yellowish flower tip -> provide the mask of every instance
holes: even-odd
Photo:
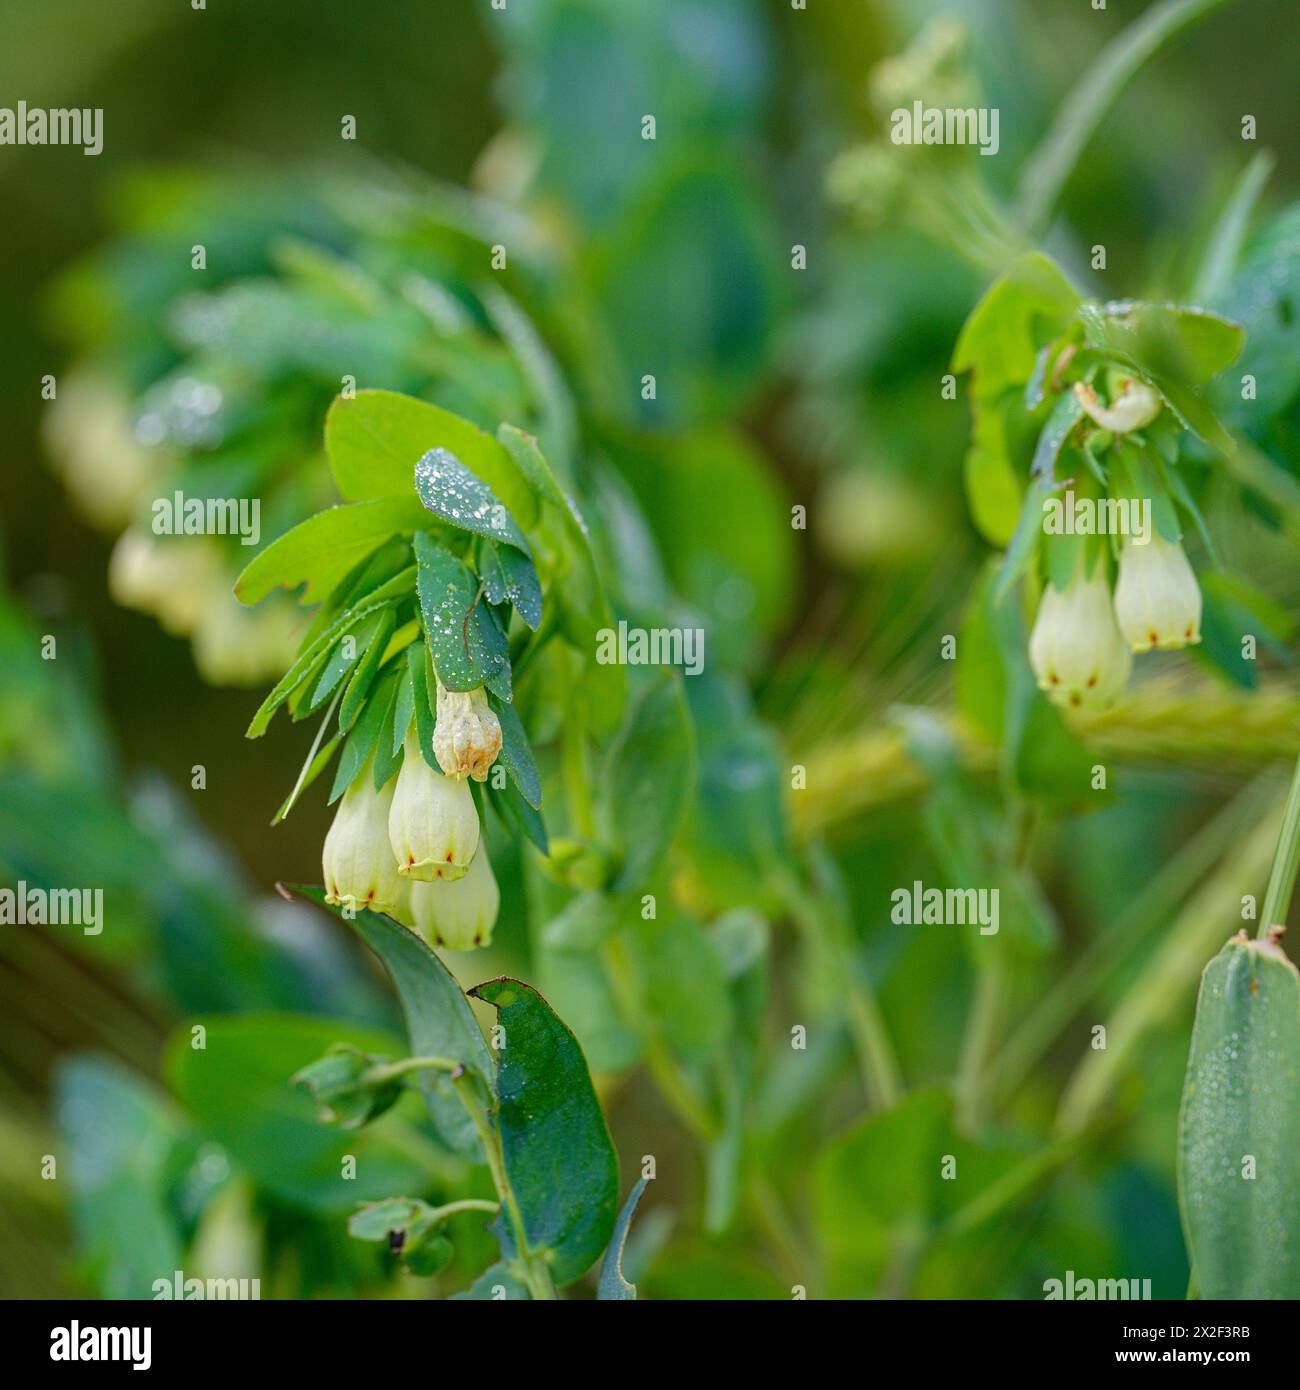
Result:
[[[1083,712],[1097,712],[1109,706],[1125,687],[1131,668],[1131,657],[1116,622],[1104,564],[1098,563],[1090,577],[1085,577],[1081,565],[1064,591],[1049,585],[1043,595],[1029,642],[1029,657],[1038,685],[1055,703]]]
[[[484,783],[501,749],[502,733],[498,718],[488,703],[483,686],[464,692],[448,691],[436,677],[436,724],[433,740],[434,754],[444,774],[453,777],[468,775]]]
[[[476,949],[490,943],[499,908],[500,894],[485,848],[480,847],[464,876],[456,881],[415,882],[411,888],[411,907],[415,928],[431,945],[457,951]]]
[[[1201,640],[1202,597],[1196,577],[1180,543],[1167,541],[1153,530],[1147,545],[1127,538],[1121,552],[1115,596],[1115,612],[1121,632],[1133,651],[1140,653],[1155,649],[1172,650],[1195,644]]]
[[[407,735],[403,765],[398,776],[388,817],[388,838],[398,873],[405,878],[428,882],[457,880],[464,876],[478,848],[479,822],[471,793],[463,777],[441,775],[427,764],[415,736]]]

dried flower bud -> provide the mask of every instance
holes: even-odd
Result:
[[[485,782],[491,767],[500,751],[502,736],[499,720],[488,704],[486,693],[481,685],[467,692],[449,691],[436,679],[436,724],[433,740],[434,753],[445,775],[458,777],[467,774],[480,782]]]
[[[1081,406],[1087,415],[1103,428],[1114,433],[1126,433],[1142,429],[1153,421],[1161,410],[1161,400],[1156,392],[1143,383],[1126,377],[1119,384],[1119,394],[1108,407],[1101,404],[1092,386],[1084,382],[1076,383],[1074,390]]]

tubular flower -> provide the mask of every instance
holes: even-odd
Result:
[[[327,903],[355,910],[364,908],[387,913],[401,920],[410,919],[409,886],[399,875],[388,837],[389,814],[396,784],[392,778],[381,791],[375,791],[369,763],[341,800],[323,846],[323,869]]]
[[[479,832],[478,816],[467,783],[460,777],[440,775],[426,763],[416,738],[408,734],[405,745],[405,755],[388,815],[388,837],[399,874],[410,879],[425,881],[460,879],[466,872],[478,848]]]
[[[1104,566],[1099,563],[1090,579],[1079,568],[1064,592],[1049,585],[1043,595],[1029,643],[1029,658],[1039,686],[1057,703],[1075,708],[1100,709],[1110,704],[1125,686],[1133,662],[1116,623]]]
[[[1102,405],[1091,385],[1083,382],[1075,383],[1075,393],[1084,412],[1101,427],[1114,433],[1126,433],[1141,429],[1152,422],[1160,412],[1161,402],[1156,392],[1143,383],[1126,377],[1120,384],[1119,393],[1109,406]]]
[[[1179,542],[1168,542],[1153,531],[1148,544],[1142,546],[1127,538],[1121,552],[1115,596],[1115,611],[1122,634],[1134,651],[1143,652],[1154,648],[1175,649],[1201,641],[1202,597],[1195,575]]]
[[[489,944],[499,908],[500,894],[485,848],[480,848],[464,876],[458,880],[412,884],[411,893],[412,913],[416,929],[432,945],[460,951]]]
[[[434,753],[445,775],[456,777],[467,774],[482,783],[487,780],[489,770],[501,750],[502,734],[499,720],[488,704],[486,693],[482,686],[466,692],[448,691],[436,677],[436,724],[433,740]]]

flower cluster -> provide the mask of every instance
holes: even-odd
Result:
[[[1127,683],[1134,653],[1181,648],[1199,642],[1202,606],[1201,592],[1181,544],[1165,540],[1154,530],[1145,544],[1137,537],[1125,537],[1120,550],[1117,581],[1112,595],[1105,561],[1099,559],[1090,574],[1081,562],[1064,590],[1049,584],[1043,595],[1029,643],[1029,658],[1039,686],[1056,702],[1080,709],[1098,710],[1112,703]]]
[[[405,739],[401,769],[377,790],[369,762],[345,793],[323,846],[323,864],[327,903],[353,911],[365,908],[385,913],[414,928],[435,945],[463,951],[489,943],[499,907],[499,892],[486,851],[481,848],[479,819],[466,777],[484,780],[501,747],[501,730],[481,688],[468,692],[447,692],[439,681],[434,750],[442,771],[430,766],[414,732]]]

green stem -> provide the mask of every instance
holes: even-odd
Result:
[[[420,1070],[437,1070],[454,1075],[463,1069],[463,1064],[452,1059],[436,1056],[407,1057],[391,1063],[379,1064],[368,1069],[361,1078],[364,1084],[384,1084]]]
[[[995,942],[991,959],[978,973],[974,995],[963,1041],[956,1085],[959,1113],[966,1132],[974,1132],[983,1123],[989,1099],[990,1060],[1000,1033],[1008,982],[1004,950]]]
[[[493,1182],[509,1219],[518,1249],[519,1268],[532,1298],[538,1301],[556,1300],[558,1296],[545,1257],[531,1254],[525,1247],[525,1225],[505,1168],[504,1156],[498,1131],[490,1122],[474,1081],[463,1068],[453,1078],[457,1090],[471,1118],[480,1139]]]
[[[850,940],[834,904],[804,888],[789,873],[776,873],[774,883],[786,908],[798,926],[830,953],[842,984],[847,1018],[864,1084],[874,1108],[889,1109],[901,1098],[903,1089],[895,1054],[874,991],[859,971]]]
[[[451,1202],[433,1209],[430,1214],[431,1218],[442,1221],[463,1212],[477,1211],[495,1214],[500,1210],[500,1203],[485,1199],[467,1198]]]
[[[1257,931],[1257,937],[1264,938],[1274,926],[1285,926],[1300,863],[1300,759],[1298,759],[1285,806],[1282,826]]]

